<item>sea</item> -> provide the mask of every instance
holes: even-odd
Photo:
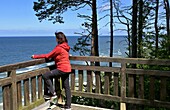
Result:
[[[0,66],[22,62],[26,61],[31,60],[31,56],[34,54],[41,54],[48,53],[57,45],[56,43],[55,36],[5,36],[1,36],[0,39]],[[127,50],[127,36],[114,36],[113,51],[113,57],[121,57],[123,58],[128,56],[126,54]],[[99,36],[99,56],[104,57],[108,57],[110,53],[109,51],[110,49],[110,37],[108,36]],[[80,36],[67,36],[68,42],[71,48],[75,45],[78,40],[79,37],[80,39]],[[73,52],[73,50],[71,49],[70,51],[70,55],[74,56],[78,56],[81,55],[77,52]],[[0,105],[1,107],[2,105],[2,88],[0,88]],[[0,78],[2,78],[6,76],[5,73],[0,73]],[[22,71],[18,70],[17,73],[22,73]],[[31,70],[33,68],[27,68]],[[0,109],[1,110],[2,108],[0,107]]]

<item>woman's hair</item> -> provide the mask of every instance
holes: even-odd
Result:
[[[63,32],[55,32],[55,35],[58,40],[58,44],[61,44],[65,42],[68,43],[67,39]]]

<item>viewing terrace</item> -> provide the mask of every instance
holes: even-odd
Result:
[[[141,110],[145,107],[164,108],[163,110],[170,109],[170,70],[170,60],[164,59],[157,59],[149,60],[151,59],[129,58],[115,58],[105,57],[83,56],[70,56],[70,60],[72,65],[72,72],[70,75],[70,85],[73,99],[72,97],[72,109],[76,110],[95,109],[99,110],[100,109],[115,109],[125,110],[127,109],[132,110],[131,107],[134,109]],[[47,103],[43,100],[43,95],[46,91],[45,86],[43,82],[41,74],[42,74],[55,68],[52,61],[47,61],[44,59],[37,59],[18,63],[0,66],[0,73],[5,75],[0,80],[0,84],[2,92],[1,99],[2,105],[0,109],[7,110],[29,110],[41,107]],[[80,98],[83,97],[81,101],[86,98],[95,99],[99,99],[99,105],[91,105],[95,107],[88,108],[90,106],[83,106],[83,109],[78,99],[76,103],[75,98]],[[59,96],[65,92],[61,90],[63,85],[60,83],[60,79],[53,79],[55,88]],[[100,66],[96,66],[94,65],[90,66],[90,62],[100,62]],[[107,104],[103,104],[104,101],[113,102],[113,106],[107,106]],[[62,97],[59,97],[59,103],[63,101]],[[112,62],[112,67],[109,67],[109,62]],[[115,107],[114,103],[119,104]]]

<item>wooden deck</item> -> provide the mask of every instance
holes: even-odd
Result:
[[[71,106],[71,110],[114,110],[112,109],[102,108],[90,106],[76,104],[72,104]],[[50,103],[48,102],[46,102],[40,105],[41,106],[36,107],[33,109],[31,110],[48,110]],[[52,109],[50,110],[62,110],[60,108],[54,105],[54,106],[49,107]]]

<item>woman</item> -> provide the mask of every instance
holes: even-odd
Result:
[[[69,109],[71,108],[71,93],[69,85],[69,74],[71,71],[71,67],[69,59],[69,53],[70,47],[69,47],[67,39],[65,35],[61,32],[56,33],[55,32],[56,40],[58,43],[58,44],[51,52],[47,54],[33,55],[32,54],[32,58],[36,59],[40,58],[44,58],[48,59],[53,58],[55,62],[56,67],[57,68],[53,70],[42,75],[45,82],[47,86],[49,93],[50,97],[52,97],[56,96],[56,93],[53,87],[52,83],[51,78],[57,77],[61,77],[62,78],[63,86],[65,90],[66,98],[66,102],[64,108]]]

